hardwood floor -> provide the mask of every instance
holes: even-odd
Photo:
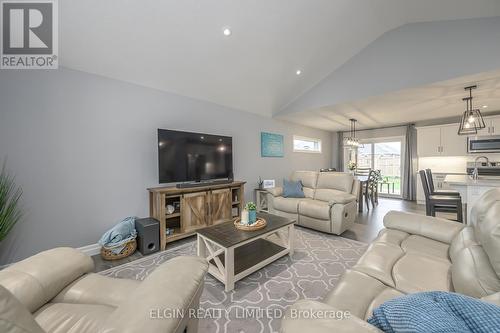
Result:
[[[363,212],[358,214],[357,220],[352,228],[341,235],[343,237],[367,243],[369,243],[375,239],[380,230],[383,228],[383,218],[388,211],[395,210],[407,212],[417,213],[425,215],[425,206],[419,205],[415,202],[397,199],[383,198],[379,198],[379,204],[373,208],[371,206],[368,212],[365,207]],[[96,272],[102,271],[116,266],[136,260],[143,257],[137,250],[132,256],[120,260],[112,261],[105,261],[98,255],[92,257],[95,263],[96,268]],[[172,249],[195,239],[195,235],[191,237],[181,240],[169,244],[168,249]],[[452,215],[443,213],[438,215],[440,217],[453,218]]]
[[[389,211],[394,210],[415,213],[425,215],[425,205],[419,205],[414,201],[407,201],[399,199],[385,198],[379,198],[379,204],[373,208],[370,206],[370,211],[366,211],[366,206],[362,213],[358,213],[358,217],[356,223],[352,228],[341,235],[343,237],[368,243],[372,242],[376,237],[381,229],[384,228],[383,223],[383,218]],[[438,214],[435,216],[450,219],[455,219],[457,215],[448,213],[436,213]]]
[[[383,227],[383,218],[389,211],[394,210],[408,212],[425,214],[425,206],[421,205],[417,205],[417,203],[412,201],[405,201],[400,199],[384,198],[379,198],[379,204],[373,208],[370,206],[369,212],[365,207],[363,212],[358,213],[357,221],[352,228],[341,235],[343,237],[367,243],[369,243],[375,239],[379,232]]]

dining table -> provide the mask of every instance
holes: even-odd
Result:
[[[358,196],[358,210],[359,212],[363,212],[363,189],[365,188],[365,184],[367,184],[368,180],[369,177],[364,175],[354,175],[354,178],[359,181],[360,186]]]

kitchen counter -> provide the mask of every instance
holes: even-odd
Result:
[[[472,179],[471,175],[450,175],[445,176],[444,182],[450,185],[475,186],[483,186],[496,187],[500,187],[500,176],[479,176],[477,180]]]
[[[470,217],[471,209],[475,202],[480,198],[482,194],[493,188],[500,187],[500,176],[479,176],[477,180],[472,179],[471,175],[447,175],[443,181],[452,189],[459,191],[462,199],[462,203],[467,205],[467,215],[466,222],[470,221]]]

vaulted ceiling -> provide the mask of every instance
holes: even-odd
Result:
[[[219,104],[233,108],[270,116],[319,82],[384,33],[407,23],[493,16],[500,16],[500,1],[496,0],[234,0],[65,0],[60,2],[60,59],[63,66]],[[228,26],[232,33],[229,37],[224,36],[222,30]],[[302,74],[295,75],[300,68]]]
[[[350,102],[342,103],[317,109],[298,112],[279,117],[299,124],[331,131],[345,130],[349,129],[349,118],[358,119],[358,129],[375,128],[393,125],[406,124],[412,122],[421,122],[445,118],[449,121],[458,123],[466,105],[462,98],[467,97],[469,93],[463,89],[471,85],[477,85],[477,89],[473,90],[473,105],[475,109],[480,109],[483,114],[500,111],[500,70],[459,77],[458,78],[394,92]]]

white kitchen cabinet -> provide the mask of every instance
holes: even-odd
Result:
[[[446,156],[462,156],[467,154],[467,140],[466,136],[460,136],[457,134],[458,128],[458,123],[449,125],[426,127],[418,128],[417,137],[417,152],[419,157]]]
[[[485,122],[487,133],[491,135],[500,135],[500,118],[498,117],[493,117],[489,119],[485,119]]]
[[[484,117],[485,126],[486,126],[484,129],[478,130],[477,136],[500,135],[500,117]]]
[[[467,154],[467,136],[458,135],[458,124],[454,125],[446,126],[441,126],[441,155],[446,156],[462,156]]]
[[[417,129],[417,153],[419,157],[430,156],[441,156],[441,131],[440,127],[422,127]]]

